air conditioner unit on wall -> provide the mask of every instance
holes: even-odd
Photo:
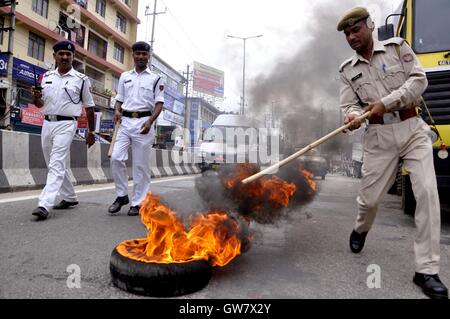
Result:
[[[60,35],[64,37],[65,39],[69,39],[69,34],[68,32],[64,30],[60,30]]]

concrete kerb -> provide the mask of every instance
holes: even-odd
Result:
[[[40,135],[12,131],[0,130],[0,192],[6,192],[20,190],[41,188],[46,184],[47,169],[42,151]],[[86,184],[105,183],[113,181],[110,169],[110,162],[107,154],[110,144],[95,144],[88,150],[84,141],[73,141],[70,154],[67,159],[67,167],[69,167],[69,177],[74,185]],[[150,158],[151,178],[200,173],[200,170],[193,154],[185,152],[152,149]],[[127,162],[130,179],[131,179],[131,150]]]

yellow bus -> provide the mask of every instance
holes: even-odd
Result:
[[[378,29],[378,40],[384,40],[394,36],[402,37],[409,43],[419,59],[426,72],[429,84],[423,96],[425,102],[421,107],[421,116],[430,125],[432,129],[436,128],[432,135],[434,154],[434,162],[442,210],[448,210],[450,202],[450,159],[448,155],[450,142],[450,31],[449,27],[450,7],[450,0],[404,0],[401,6],[394,12],[386,17],[386,23]],[[409,178],[406,173],[403,177],[402,188],[403,207],[406,214],[414,214],[416,203],[413,195]],[[425,103],[429,109],[428,113]]]

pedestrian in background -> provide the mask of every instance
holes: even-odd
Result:
[[[344,13],[337,26],[338,31],[344,31],[348,43],[355,52],[352,58],[344,62],[340,68],[341,87],[340,96],[340,103],[345,116],[345,123],[351,123],[350,130],[358,129],[362,123],[356,118],[366,111],[371,111],[368,128],[365,132],[361,187],[357,198],[358,214],[350,239],[350,248],[353,253],[359,253],[363,248],[366,237],[373,224],[380,201],[394,182],[397,174],[399,160],[403,159],[403,165],[409,173],[417,203],[415,218],[417,233],[414,245],[415,259],[415,271],[413,282],[419,286],[425,294],[432,298],[448,299],[448,290],[438,277],[440,257],[440,207],[433,161],[432,145],[429,135],[429,127],[417,114],[416,107],[421,105],[421,96],[428,84],[425,73],[413,51],[402,38],[393,38],[380,42],[371,36],[375,27],[366,8],[356,7]]]
[[[32,87],[32,95],[33,103],[37,108],[42,108],[45,116],[41,134],[41,139],[43,154],[48,168],[48,172],[46,184],[39,197],[38,207],[31,214],[36,217],[37,221],[48,219],[50,209],[65,209],[78,204],[77,198],[66,167],[66,160],[70,152],[70,147],[77,128],[77,119],[81,114],[83,105],[85,106],[88,120],[89,131],[86,138],[86,143],[90,148],[95,142],[94,129],[95,125],[93,105],[95,106],[90,90],[91,85],[87,76],[75,70],[72,65],[76,46],[70,41],[57,41],[53,47],[53,56],[57,66],[56,70],[46,72],[43,76],[40,87]],[[58,192],[63,200],[58,204],[54,205]]]
[[[128,215],[133,216],[138,215],[141,204],[150,188],[150,152],[155,136],[155,122],[162,110],[164,101],[164,79],[149,70],[148,64],[150,52],[150,44],[141,41],[133,44],[132,49],[135,68],[122,74],[119,81],[115,107],[115,124],[121,123],[111,157],[111,169],[115,184],[117,197],[108,210],[111,215],[119,212],[122,206],[129,203],[128,190],[128,174],[126,164],[128,157],[128,150],[131,145],[132,155],[133,195]]]

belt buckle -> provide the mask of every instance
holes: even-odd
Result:
[[[132,112],[131,115],[132,118],[139,118],[139,113],[137,112]]]
[[[50,121],[57,121],[57,115],[48,115],[49,122]]]

